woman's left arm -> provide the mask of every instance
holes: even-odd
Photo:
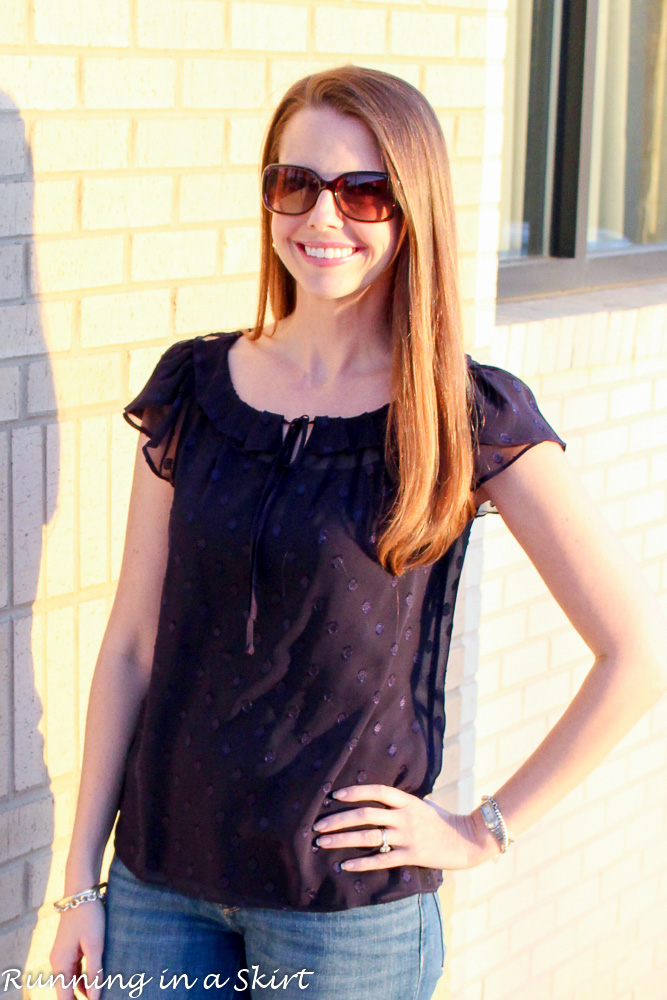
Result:
[[[521,834],[575,788],[596,766],[667,689],[667,626],[662,608],[635,561],[601,515],[560,446],[553,442],[542,442],[485,484],[483,489],[596,659],[571,704],[534,752],[494,796],[513,835]],[[489,840],[478,808],[471,816],[481,843]]]
[[[511,834],[516,837],[542,817],[584,779],[667,689],[667,624],[661,607],[639,568],[600,513],[557,442],[546,441],[536,445],[486,483],[477,493],[477,500],[490,499],[579,634],[595,655],[594,663],[573,700],[539,746],[494,795]],[[454,815],[435,803],[390,786],[362,784],[332,791],[332,797],[351,803],[374,800],[384,807],[364,806],[323,818],[313,828],[328,835],[315,841],[326,848],[378,847],[379,827],[387,826],[392,852],[359,858],[352,854],[342,867],[353,872],[408,863],[444,869],[473,867],[498,854],[501,849],[494,835],[485,828],[479,807],[470,814]],[[376,828],[348,833],[350,826],[370,823]]]

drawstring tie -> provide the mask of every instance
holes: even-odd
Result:
[[[252,526],[250,588],[248,616],[247,621],[245,654],[253,655],[255,650],[254,643],[254,624],[257,617],[256,582],[257,554],[257,543],[264,526],[271,504],[288,468],[295,468],[301,461],[305,446],[310,418],[305,414],[291,421],[284,421],[288,426],[288,430],[274,459],[261,495]],[[293,461],[289,461],[294,444],[298,439],[298,443]]]

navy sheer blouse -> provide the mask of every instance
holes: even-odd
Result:
[[[383,783],[424,798],[440,773],[445,725],[444,686],[456,597],[472,520],[441,559],[396,577],[382,567],[375,556],[379,519],[391,489],[384,459],[384,435],[389,405],[350,418],[317,416],[306,442],[308,416],[291,421],[283,438],[284,416],[253,408],[238,397],[230,376],[227,352],[241,332],[203,336],[175,343],[164,352],[143,390],[124,409],[125,420],[148,436],[142,450],[154,473],[173,484],[168,553],[151,677],[127,759],[114,846],[120,858],[137,877],[200,898],[231,905],[317,911],[342,910],[437,890],[442,872],[408,864],[369,872],[345,872],[339,862],[377,849],[318,849],[312,824],[325,815],[358,806],[331,799],[330,791],[350,784]],[[475,455],[475,487],[495,475],[537,442],[551,440],[566,445],[541,415],[529,386],[508,372],[467,358],[478,421]]]

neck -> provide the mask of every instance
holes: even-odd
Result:
[[[368,295],[369,289],[364,289],[353,298],[327,300],[305,294],[297,285],[297,302],[294,311],[277,324],[275,335],[271,339],[280,347],[284,357],[300,372],[304,380],[315,386],[349,375],[362,376],[391,368],[392,352],[391,324],[387,317],[386,298],[379,300],[378,294]]]

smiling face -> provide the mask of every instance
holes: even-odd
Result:
[[[298,290],[319,298],[338,299],[351,295],[373,284],[392,262],[398,245],[403,217],[398,210],[392,219],[384,222],[367,223],[351,220],[338,209],[332,192],[323,190],[311,211],[297,216],[272,213],[271,230],[276,252],[297,283]],[[303,109],[293,115],[286,126],[281,139],[278,162],[309,167],[325,180],[330,180],[347,171],[384,171],[377,140],[363,122],[325,107]],[[313,256],[324,251],[327,256]]]

